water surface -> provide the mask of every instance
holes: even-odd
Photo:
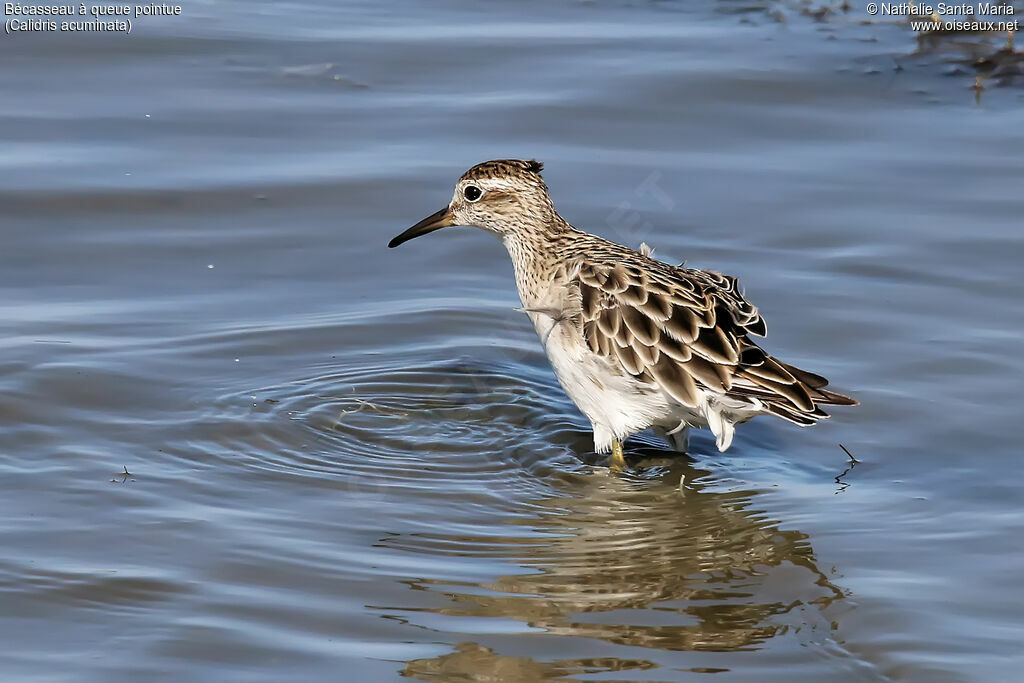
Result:
[[[998,50],[1003,36],[919,41],[898,21],[866,22],[860,7],[808,17],[797,3],[447,3],[426,8],[412,3],[189,3],[180,17],[140,20],[131,34],[20,34],[0,40],[0,329],[0,672],[10,681],[551,680],[850,680],[1012,680],[1023,663],[1020,576],[1024,557],[1017,391],[1022,381],[1022,88],[1011,59],[976,92],[973,59]],[[506,156],[541,158],[557,207],[574,224],[632,246],[646,240],[663,259],[737,274],[769,322],[768,350],[828,377],[863,403],[808,431],[765,418],[745,424],[728,454],[718,454],[709,433],[694,436],[689,457],[669,454],[648,434],[629,442],[633,474],[609,477],[583,418],[558,387],[517,300],[506,253],[491,237],[468,229],[445,231],[390,252],[386,240],[446,202],[457,175],[477,161]],[[862,462],[851,468],[840,442]]]

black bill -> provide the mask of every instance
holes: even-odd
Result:
[[[388,244],[388,248],[393,248],[412,239],[429,233],[445,227],[455,225],[452,215],[448,206],[419,222],[391,240]]]

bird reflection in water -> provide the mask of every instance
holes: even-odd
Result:
[[[449,603],[437,608],[374,607],[406,622],[417,623],[417,611],[458,618],[463,628],[471,617],[501,618],[526,624],[534,633],[596,639],[615,644],[672,651],[721,652],[756,649],[775,636],[805,627],[834,629],[820,612],[845,595],[818,567],[806,533],[785,529],[753,506],[756,491],[728,491],[685,458],[675,458],[647,470],[646,477],[624,478],[578,474],[565,475],[556,482],[556,495],[531,502],[537,512],[533,536],[402,535],[387,537],[380,545],[411,552],[515,562],[530,572],[498,576],[492,581],[476,583],[424,578],[409,581],[410,588],[443,594]],[[450,653],[434,658],[409,661],[404,672],[408,677],[473,679],[505,670],[510,681],[657,667],[654,662],[606,657],[542,662],[525,657],[506,657],[479,643],[461,642]]]

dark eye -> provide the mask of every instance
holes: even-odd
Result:
[[[474,202],[478,200],[482,195],[482,191],[478,187],[471,185],[467,185],[464,190],[464,195],[466,199],[470,202]]]

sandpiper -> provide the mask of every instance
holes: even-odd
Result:
[[[775,359],[750,338],[766,335],[766,325],[756,307],[745,299],[734,277],[711,271],[673,266],[653,258],[648,250],[636,251],[574,228],[556,212],[541,174],[542,164],[533,160],[492,160],[474,166],[458,179],[451,203],[389,241],[389,248],[450,225],[475,226],[499,236],[510,254],[523,309],[533,322],[560,384],[592,425],[596,452],[612,452],[612,469],[625,469],[622,440],[637,432],[654,427],[680,451],[686,450],[689,427],[710,427],[720,452],[730,448],[736,425],[761,414],[771,414],[805,427],[829,416],[820,405],[857,405],[854,399],[826,390],[827,379]]]

